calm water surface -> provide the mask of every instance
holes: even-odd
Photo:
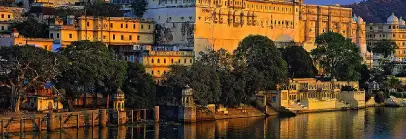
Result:
[[[275,138],[304,139],[326,139],[330,138],[337,139],[367,138],[398,139],[406,139],[406,107],[402,108],[371,108],[355,111],[345,111],[305,114],[290,118],[280,118],[276,117],[221,120],[209,122],[203,122],[191,124],[158,124],[147,126],[139,126],[135,127],[127,126],[100,129],[96,128],[66,129],[63,131],[50,134],[44,133],[27,133],[23,135],[14,135],[9,138],[21,138],[54,139],[60,138],[69,139],[92,139],[96,138],[105,139],[109,138],[122,139],[128,138],[145,139],[212,139],[216,138],[223,139],[271,139]]]

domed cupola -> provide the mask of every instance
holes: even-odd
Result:
[[[398,24],[399,22],[398,18],[394,15],[394,13],[392,13],[392,14],[389,18],[388,16],[387,23],[390,24]]]
[[[400,27],[401,26],[405,26],[406,24],[405,19],[404,21],[402,17],[400,17],[399,22]]]
[[[363,24],[364,22],[363,18],[359,16],[357,18],[357,24]]]

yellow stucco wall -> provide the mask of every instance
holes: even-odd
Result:
[[[149,56],[144,56],[142,60],[142,64],[146,67],[146,72],[152,75],[159,80],[160,78],[161,80],[162,76],[170,70],[170,65],[180,65],[191,66],[194,62],[194,52],[192,51],[150,51],[148,55]]]
[[[132,18],[116,17],[99,18],[85,17],[77,17],[79,18],[70,17],[71,22],[69,21],[64,25],[60,25],[64,22],[60,19],[56,20],[55,25],[50,26],[50,30],[49,37],[61,42],[62,47],[68,45],[74,41],[86,40],[93,41],[101,41],[109,45],[123,45],[146,44],[153,44],[154,40],[154,36],[155,26],[153,22],[148,20]]]
[[[311,110],[330,109],[335,109],[336,107],[336,100],[334,99],[321,100],[313,99],[307,99],[302,103],[307,104],[308,109]]]

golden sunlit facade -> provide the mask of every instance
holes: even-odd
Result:
[[[131,55],[127,55],[125,59],[128,61],[136,62],[144,65],[145,67],[146,72],[152,75],[155,79],[155,80],[160,81],[165,73],[169,72],[171,64],[172,65],[176,65],[191,66],[195,61],[195,54],[192,49],[183,48],[174,46],[156,46],[152,47],[147,45],[148,46],[143,46],[142,48],[138,49],[138,53]]]
[[[14,32],[10,35],[4,35],[0,36],[0,46],[21,46],[28,45],[37,47],[45,49],[49,51],[52,51],[53,47],[53,39],[43,38],[27,38],[23,36],[19,35],[19,34],[15,29]]]
[[[334,78],[330,81],[324,81],[319,79],[311,78],[296,78],[289,81],[289,86],[268,92],[261,92],[260,95],[266,96],[267,100],[271,102],[272,107],[278,108],[282,107],[289,108],[295,110],[314,110],[333,109],[345,107],[358,108],[365,107],[365,91],[359,91],[359,86],[358,81],[336,81]],[[342,91],[341,89],[347,86],[352,87],[355,91]],[[345,101],[348,105],[338,101],[339,100]]]
[[[108,45],[119,46],[130,46],[144,44],[153,44],[154,40],[154,35],[155,27],[153,22],[149,20],[143,19],[132,18],[122,17],[87,17],[83,16],[79,17],[69,16],[66,20],[62,19],[56,19],[55,24],[50,26],[50,30],[49,37],[54,39],[58,43],[60,43],[62,47],[66,46],[75,41],[88,40],[92,42],[100,41]]]
[[[367,25],[367,40],[368,46],[372,46],[377,42],[384,39],[389,40],[395,42],[398,47],[393,55],[396,61],[402,61],[406,60],[406,27],[405,20],[401,18],[403,17],[398,18],[393,14],[389,16],[386,23],[371,23]]]
[[[23,8],[10,7],[6,7],[0,6],[0,33],[6,33],[10,31],[11,29],[11,24],[13,23],[21,17],[22,9]]]
[[[144,15],[148,18],[152,18],[161,28],[159,32],[160,38],[157,38],[157,43],[183,45],[187,47],[193,47],[196,53],[210,49],[218,50],[222,48],[231,52],[236,49],[240,41],[249,35],[263,35],[268,37],[276,42],[278,46],[291,45],[290,42],[296,42],[304,46],[307,51],[315,48],[314,42],[316,37],[325,32],[332,31],[340,33],[347,38],[351,38],[353,42],[360,46],[362,55],[366,55],[365,23],[361,17],[352,17],[352,8],[346,8],[336,5],[328,6],[312,5],[304,4],[302,0],[297,1],[287,0],[253,1],[255,0],[212,0],[214,1],[202,0],[195,1],[181,0],[176,1],[168,0],[158,1],[150,0],[147,13]]]

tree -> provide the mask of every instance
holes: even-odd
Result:
[[[328,32],[321,35],[316,38],[316,42],[317,48],[312,50],[311,53],[313,60],[317,62],[319,67],[323,69],[324,74],[326,74],[336,78],[340,80],[358,80],[360,75],[355,69],[360,65],[361,65],[362,59],[360,55],[360,49],[356,44],[352,43],[350,39],[344,38],[341,34],[332,32]]]
[[[134,0],[134,1],[131,5],[132,10],[135,16],[140,17],[138,18],[142,18],[147,9],[148,3],[146,0]]]
[[[311,78],[315,77],[317,73],[317,69],[314,65],[309,53],[302,47],[300,46],[290,46],[286,48],[281,50],[283,59],[287,62],[289,70],[289,75],[291,75],[291,77],[298,78]]]
[[[134,108],[150,108],[154,106],[155,106],[156,94],[156,85],[151,75],[146,73],[145,70],[144,66],[140,64],[128,63],[127,74],[125,81],[123,85],[123,90],[125,94],[127,99],[126,104],[127,107]]]
[[[120,10],[120,5],[118,5],[110,3],[106,3],[102,2],[103,3],[97,3],[89,4],[85,5],[85,9],[87,17],[88,16],[105,17],[122,17],[123,15],[123,14]]]
[[[258,89],[270,90],[271,89],[275,89],[277,85],[282,83],[286,83],[287,79],[287,66],[286,62],[282,59],[281,53],[276,47],[273,41],[268,38],[264,36],[258,35],[250,35],[242,40],[237,48],[234,53],[236,60],[237,65],[242,67],[255,68],[265,79],[263,86]]]
[[[58,53],[67,57],[68,61],[68,65],[64,69],[61,77],[59,75],[57,85],[61,88],[65,88],[67,91],[67,95],[72,96],[77,95],[77,93],[87,92],[91,92],[95,91],[106,94],[110,94],[117,91],[117,89],[121,87],[125,77],[127,68],[125,62],[119,61],[112,50],[111,50],[101,42],[78,41],[73,43],[65,48],[59,48]]]
[[[37,89],[42,89],[47,82],[53,82],[57,76],[61,74],[61,70],[65,62],[65,58],[62,57],[56,54],[43,49],[31,46],[15,46],[11,47],[0,47],[0,55],[3,60],[2,65],[1,63],[0,85],[12,89],[11,98],[11,107],[13,111],[18,112],[21,104],[21,100],[25,97],[28,90]]]
[[[15,0],[1,0],[0,2],[0,6],[12,6],[15,2]]]
[[[28,16],[27,20],[24,21],[20,23],[14,24],[13,23],[12,27],[17,29],[18,32],[19,30],[20,35],[22,35],[26,37],[41,38],[48,38],[49,34],[49,26],[37,20],[32,16]]]
[[[381,54],[382,55],[386,58],[392,55],[398,47],[395,42],[388,40],[385,39],[381,40],[375,43],[374,46],[370,48],[371,51],[377,54]]]

